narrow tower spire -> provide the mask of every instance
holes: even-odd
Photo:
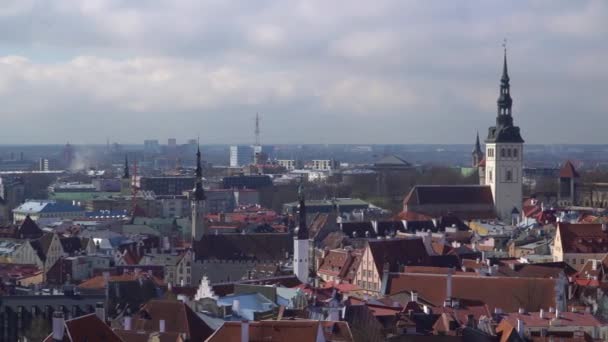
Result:
[[[259,113],[256,113],[255,124],[255,128],[254,132],[255,136],[255,144],[256,146],[260,145],[260,122]]]
[[[298,189],[299,211],[299,223],[294,239],[294,256],[293,265],[294,273],[301,282],[305,284],[309,282],[310,271],[309,267],[311,244],[308,232],[306,218],[306,214],[305,199],[303,185],[303,180],[301,180]]]
[[[195,188],[193,189],[192,204],[191,206],[192,210],[192,218],[191,237],[193,245],[196,241],[200,241],[205,233],[205,201],[206,197],[204,192],[203,185],[200,144],[197,149],[196,158],[197,156],[197,164],[195,173],[196,175],[196,179]]]
[[[306,213],[305,198],[303,186],[303,181],[301,181],[298,187],[299,214],[299,224],[297,234],[297,239],[301,240],[309,238],[308,234],[306,218]]]
[[[129,155],[125,154],[125,162],[123,176],[122,178],[124,179],[128,179],[130,178],[129,169],[128,156]]]
[[[194,200],[197,201],[201,201],[205,200],[205,196],[203,187],[202,174],[201,158],[200,145],[197,149],[197,154],[196,152],[197,160],[197,164],[195,173],[196,175],[196,185],[194,191]]]

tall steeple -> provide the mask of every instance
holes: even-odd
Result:
[[[293,267],[294,273],[301,282],[305,284],[309,282],[310,271],[309,267],[311,246],[307,227],[306,216],[305,198],[303,188],[303,181],[301,181],[298,188],[299,212],[299,223],[294,239],[294,252]]]
[[[489,127],[488,134],[485,144],[486,149],[484,175],[479,180],[490,186],[492,193],[497,216],[505,222],[514,223],[513,218],[514,213],[521,213],[522,203],[522,185],[524,141],[521,136],[520,128],[514,125],[512,113],[512,99],[510,93],[510,79],[508,71],[506,40],[504,46],[503,62],[499,96],[497,100],[497,110],[496,125]]]
[[[508,74],[507,57],[507,53],[506,44],[504,44],[503,70],[500,82],[500,92],[499,97],[497,101],[497,125],[512,125],[513,123],[512,116],[511,118],[512,99],[510,95],[510,79]]]
[[[524,141],[520,135],[519,128],[514,126],[512,114],[512,105],[513,101],[510,94],[510,78],[508,74],[506,39],[503,45],[504,49],[502,75],[501,74],[499,96],[497,100],[497,109],[496,126],[490,127],[488,137],[485,142],[514,142],[523,143]]]
[[[297,233],[297,239],[309,239],[306,218],[305,195],[304,194],[303,183],[301,182],[298,187],[299,215],[299,223]]]
[[[129,170],[128,155],[125,154],[125,160],[123,176],[122,178],[125,179],[129,179],[130,177]]]
[[[201,156],[200,147],[198,147],[196,155],[197,157],[197,164],[195,173],[196,177],[196,183],[194,191],[194,200],[197,201],[202,201],[206,199],[205,193],[204,192],[202,179],[202,175]]]
[[[192,242],[199,241],[205,234],[205,203],[206,198],[203,187],[203,183],[200,146],[199,146],[196,153],[197,159],[197,164],[195,173],[196,177],[196,181],[192,196],[192,221],[191,234]]]
[[[482,151],[479,137],[479,133],[477,131],[475,147],[472,152],[472,167],[478,167],[479,164],[482,160],[484,156],[483,151]]]

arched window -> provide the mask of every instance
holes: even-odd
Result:
[[[510,182],[510,180],[511,182],[513,178],[512,176],[512,172],[511,170],[507,170],[506,175],[506,181]]]

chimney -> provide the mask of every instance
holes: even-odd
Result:
[[[417,303],[418,299],[418,295],[417,292],[413,291],[411,293],[411,302],[413,302]]]
[[[106,271],[105,270],[102,274],[104,281],[104,286],[107,286],[109,281],[110,275],[110,273]]]
[[[102,302],[97,302],[95,306],[95,313],[98,318],[105,323],[106,321],[105,310],[104,303]]]
[[[64,316],[63,312],[59,311],[54,311],[52,317],[52,337],[54,341],[63,341],[65,332],[65,323]]]
[[[450,304],[452,297],[452,276],[453,270],[451,267],[448,271],[448,273],[446,279],[446,300],[445,298],[444,306],[450,306]]]
[[[521,319],[517,319],[517,331],[520,337],[523,338],[524,336],[524,324],[522,320]]]
[[[560,317],[560,311],[557,307],[555,310],[555,319],[559,319]]]
[[[240,307],[240,301],[235,299],[234,301],[233,299],[232,310],[233,315],[239,315]]]
[[[592,269],[593,271],[597,271],[598,261],[598,260],[593,259],[592,262]]]
[[[539,313],[539,317],[542,319],[546,318],[544,316],[544,309],[541,308]]]
[[[525,314],[525,309],[520,307],[518,310],[518,313],[521,314]]]
[[[127,315],[124,316],[124,330],[128,331],[132,329],[132,317],[127,314]]]
[[[166,326],[165,321],[166,320],[163,319],[159,320],[159,332],[163,333],[166,332]]]
[[[249,323],[247,320],[243,320],[241,323],[241,342],[249,342]]]

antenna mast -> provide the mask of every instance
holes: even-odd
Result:
[[[137,204],[137,200],[136,198],[138,189],[137,184],[138,178],[138,169],[137,160],[138,159],[134,158],[133,175],[133,177],[131,181],[131,189],[132,201],[131,205],[132,215],[133,220],[135,217],[135,213]]]
[[[260,145],[260,124],[259,126],[260,120],[259,115],[260,114],[256,113],[255,124],[255,129],[254,134],[255,132],[255,144],[256,146]]]

